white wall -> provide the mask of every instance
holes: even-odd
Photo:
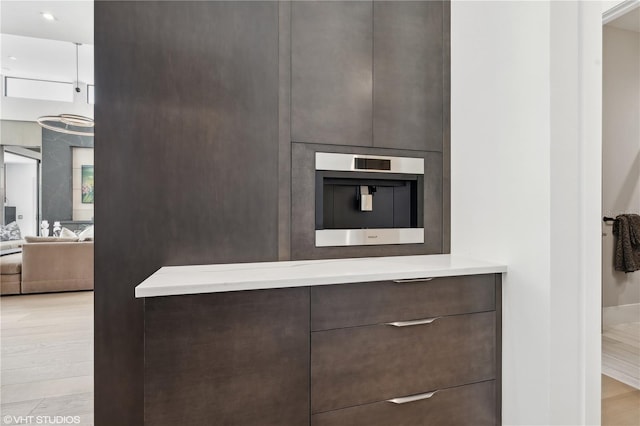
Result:
[[[7,206],[16,206],[16,220],[23,236],[29,235],[33,236],[37,235],[37,164],[34,159],[33,164],[13,163],[5,163],[6,181],[6,194]],[[19,219],[20,215],[22,215],[23,219]]]
[[[41,148],[42,142],[42,128],[37,123],[29,121],[16,121],[0,120],[0,145],[5,145],[20,146],[32,148]]]
[[[508,263],[509,271],[503,279],[503,422],[508,425],[595,424],[600,422],[599,341],[600,212],[599,189],[599,67],[601,20],[601,4],[569,2],[452,2],[452,252]]]
[[[49,80],[72,83],[76,81],[76,54],[74,44],[70,42],[8,34],[0,34],[0,49],[3,53],[0,59],[2,67],[2,96],[0,100],[0,120],[34,121],[39,117],[45,115],[57,115],[63,113],[82,115],[93,118],[93,105],[87,103],[86,84],[94,84],[94,45],[86,44],[79,46],[78,69],[78,76],[80,83],[81,93],[74,92],[74,102],[59,102],[14,98],[4,96],[4,76]],[[9,60],[8,56],[15,56],[17,60]]]
[[[605,26],[603,37],[603,188],[602,209],[604,214],[613,217],[621,213],[640,213],[640,33]],[[603,307],[640,303],[640,273],[626,273],[614,270],[614,252],[616,239],[612,232],[612,224],[603,224],[603,236],[602,240],[603,256]]]
[[[0,119],[4,120],[27,121],[35,121],[38,117],[48,115],[58,115],[62,113],[81,115],[92,118],[94,114],[94,105],[86,103],[87,97],[86,84],[80,83],[81,93],[74,92],[74,102],[60,102],[18,98],[13,98],[4,96],[4,84],[2,84],[2,96],[0,99]],[[4,75],[0,75],[3,83],[4,81]]]

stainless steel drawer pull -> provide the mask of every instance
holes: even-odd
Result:
[[[396,404],[403,404],[412,402],[431,398],[435,393],[436,395],[437,390],[431,392],[403,397],[395,398],[387,400],[387,402],[390,402]]]
[[[426,282],[430,281],[434,279],[434,277],[426,277],[428,278],[423,278],[405,279],[401,279],[393,280],[394,283],[411,283],[422,282]]]
[[[417,320],[405,321],[396,322],[384,323],[387,325],[397,327],[401,327],[414,326],[419,325],[430,324],[439,319],[441,317],[432,317],[434,318],[421,319]]]

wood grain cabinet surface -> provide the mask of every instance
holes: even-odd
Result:
[[[372,51],[373,3],[366,1],[297,1],[292,3],[291,22],[291,137],[293,141],[345,145],[372,146]]]
[[[379,282],[145,298],[144,424],[154,426],[172,425],[323,426],[372,426],[485,425],[500,424],[501,376],[501,278],[496,274],[444,277],[413,283]],[[417,395],[422,397],[408,401],[404,398]]]
[[[145,424],[153,426],[182,425],[301,426],[309,423],[309,288],[296,288],[149,298],[145,299]]]
[[[376,147],[428,151],[443,151],[443,113],[447,105],[444,95],[444,70],[445,52],[444,15],[446,3],[438,1],[311,1],[292,3],[291,22],[291,136],[293,141],[299,142]]]
[[[401,327],[384,324],[331,330],[311,333],[311,413],[328,411],[477,382],[495,379],[495,312],[482,313],[441,317],[428,324]]]
[[[407,282],[378,282],[311,287],[311,426],[346,426],[497,425],[501,423],[501,276],[496,274],[444,277]],[[435,391],[431,397],[395,404],[388,400],[418,395],[427,395]]]
[[[495,279],[493,274],[482,275],[434,278],[434,280],[398,283],[391,281],[342,285],[319,286],[311,288],[311,329],[315,331],[396,321],[404,321],[437,316],[488,311],[495,310]]]
[[[444,3],[439,1],[374,1],[373,20],[373,146],[378,147],[417,150],[441,151],[443,144],[443,110],[444,106],[443,87],[443,13]]]
[[[495,409],[496,400],[495,385],[494,380],[437,391],[430,398],[404,404],[395,404],[384,401],[312,415],[311,426],[463,426],[492,426],[497,424]]]

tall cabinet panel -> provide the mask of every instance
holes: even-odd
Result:
[[[278,106],[279,102],[278,9],[277,2],[129,1],[95,1],[95,79],[101,93],[95,104],[96,133],[95,144],[96,195],[95,294],[95,425],[142,426],[144,419],[144,322],[142,301],[134,296],[134,287],[162,266],[278,260]]]
[[[374,2],[373,52],[373,144],[377,147],[417,150],[442,151],[443,123],[443,2],[413,1],[399,2],[389,1],[387,2]]]
[[[320,1],[316,2],[292,2],[291,31],[291,136],[293,141],[345,145],[372,146],[372,102],[373,2],[343,2]]]

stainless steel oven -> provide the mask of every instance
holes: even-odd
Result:
[[[315,157],[316,180],[315,209],[316,222],[315,239],[315,247],[399,244],[418,244],[424,242],[423,211],[424,158],[316,152]]]

